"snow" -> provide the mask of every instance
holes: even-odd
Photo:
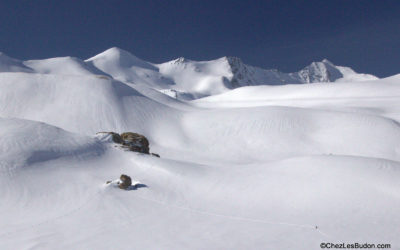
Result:
[[[345,76],[341,81],[308,84],[262,85],[241,87],[229,85],[235,74],[230,66],[235,59],[223,58],[212,61],[196,62],[184,58],[161,64],[150,64],[116,47],[85,61],[71,57],[20,62],[12,58],[5,60],[0,77],[0,249],[282,249],[318,249],[321,242],[343,243],[390,243],[393,250],[400,247],[398,234],[400,197],[400,74],[383,79],[360,77],[350,69],[332,65]],[[139,132],[150,140],[150,151],[160,154],[161,158],[118,149],[107,134],[101,131]],[[118,178],[122,174],[130,175],[139,188],[127,190],[107,187],[106,181]],[[331,63],[323,60],[315,69]]]
[[[85,62],[78,58],[68,57],[61,57],[57,58],[53,58],[40,60],[29,60],[24,62],[24,64],[34,70],[35,72],[43,74],[71,75],[91,75],[95,74],[102,75],[106,75],[105,73],[96,68],[86,64]]]

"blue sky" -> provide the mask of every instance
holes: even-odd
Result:
[[[265,68],[276,68],[286,72],[295,71],[312,62],[327,58],[336,64],[349,66],[360,72],[371,73],[382,77],[400,73],[400,1],[394,0],[377,1],[357,0],[260,1],[190,0],[182,1],[172,0],[156,1],[152,0],[112,1],[60,1],[28,0],[12,1],[4,0],[0,2],[0,51],[19,59],[35,59],[69,55],[85,59],[114,46],[125,49],[145,60],[153,62],[162,62],[182,56],[194,60],[207,60],[227,55],[240,57],[245,63]]]

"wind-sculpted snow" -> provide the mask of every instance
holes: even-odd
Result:
[[[96,76],[77,76],[55,75],[2,73],[0,77],[0,116],[15,117],[45,122],[71,131],[91,135],[99,131],[106,131],[110,130],[121,131],[135,130],[141,132],[151,129],[152,124],[156,125],[158,120],[167,115],[173,117],[177,115],[175,110],[141,94],[133,88],[122,82],[100,78]]]
[[[390,119],[370,115],[299,108],[279,107],[268,107],[238,108],[223,109],[191,113],[184,116],[183,122],[186,135],[192,141],[192,147],[197,147],[198,151],[206,157],[214,157],[221,160],[226,159],[233,161],[262,161],[286,158],[301,155],[349,155],[389,159],[399,161],[400,143],[400,127],[399,123]]]
[[[260,81],[264,72],[241,63],[238,59],[228,58],[202,62],[180,59],[162,64],[150,64],[123,51],[114,48],[85,61],[70,57],[27,61],[8,61],[0,74],[0,249],[306,249],[319,249],[322,242],[343,243],[390,243],[393,250],[400,247],[398,234],[400,197],[400,75],[383,79],[360,82],[348,82],[352,77],[329,74],[329,79],[323,75],[327,61],[314,64],[308,71],[318,70],[307,81],[340,79],[344,82],[264,86]],[[129,132],[140,133],[150,140],[150,152],[157,152],[161,157],[121,150],[104,134],[95,136],[100,131],[120,133]],[[136,188],[122,190],[104,183],[119,178],[123,173],[142,185]],[[283,73],[274,70],[274,79],[282,79]],[[348,69],[333,66],[342,74]],[[234,81],[239,74],[243,76],[240,81]],[[239,66],[232,72],[232,64]]]
[[[41,60],[33,60],[25,61],[24,65],[28,66],[37,73],[46,74],[71,75],[96,75],[103,76],[107,79],[107,74],[103,72],[97,68],[85,63],[85,62],[80,59],[71,57],[59,57],[57,58],[53,58]]]
[[[32,121],[13,118],[0,118],[0,153],[1,171],[10,171],[20,167],[28,166],[33,164],[56,159],[61,157],[77,155],[78,156],[88,155],[96,156],[104,151],[102,145],[92,138],[73,134],[62,129],[44,123]]]

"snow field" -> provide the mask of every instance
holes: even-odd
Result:
[[[0,78],[0,249],[200,249],[318,249],[321,242],[391,243],[393,249],[399,248],[400,166],[400,88],[398,76],[373,81],[298,85],[244,87],[192,101],[177,100],[158,91],[159,82],[152,80],[167,75],[178,88],[180,83],[190,85],[191,71],[176,72],[164,65],[150,64],[114,49],[85,61],[69,58],[26,61],[23,65],[36,72],[1,72]],[[149,138],[151,152],[159,153],[162,158],[119,150],[108,140],[95,135],[99,131],[138,132]],[[146,186],[126,192],[103,184],[125,173]],[[224,70],[224,64],[212,65],[204,63],[201,73],[212,78]],[[7,61],[7,70],[19,61]],[[144,81],[137,81],[149,74],[149,85]],[[195,95],[199,93],[196,84],[190,91]],[[210,79],[206,88],[215,89]],[[203,63],[191,62],[197,67]]]

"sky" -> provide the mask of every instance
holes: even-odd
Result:
[[[275,1],[237,0],[182,0],[131,0],[127,1],[107,0],[90,1],[34,0],[1,0],[0,5],[0,51],[16,59],[40,59],[61,56],[71,56],[86,59],[112,47],[120,47],[147,61],[158,63],[182,57],[194,60],[210,60],[225,56],[238,56],[247,64],[264,68],[275,68],[285,72],[297,71],[313,61],[320,61],[325,58],[337,65],[349,66],[358,72],[369,73],[382,77],[400,73],[400,0],[317,0],[297,1],[279,0]]]

